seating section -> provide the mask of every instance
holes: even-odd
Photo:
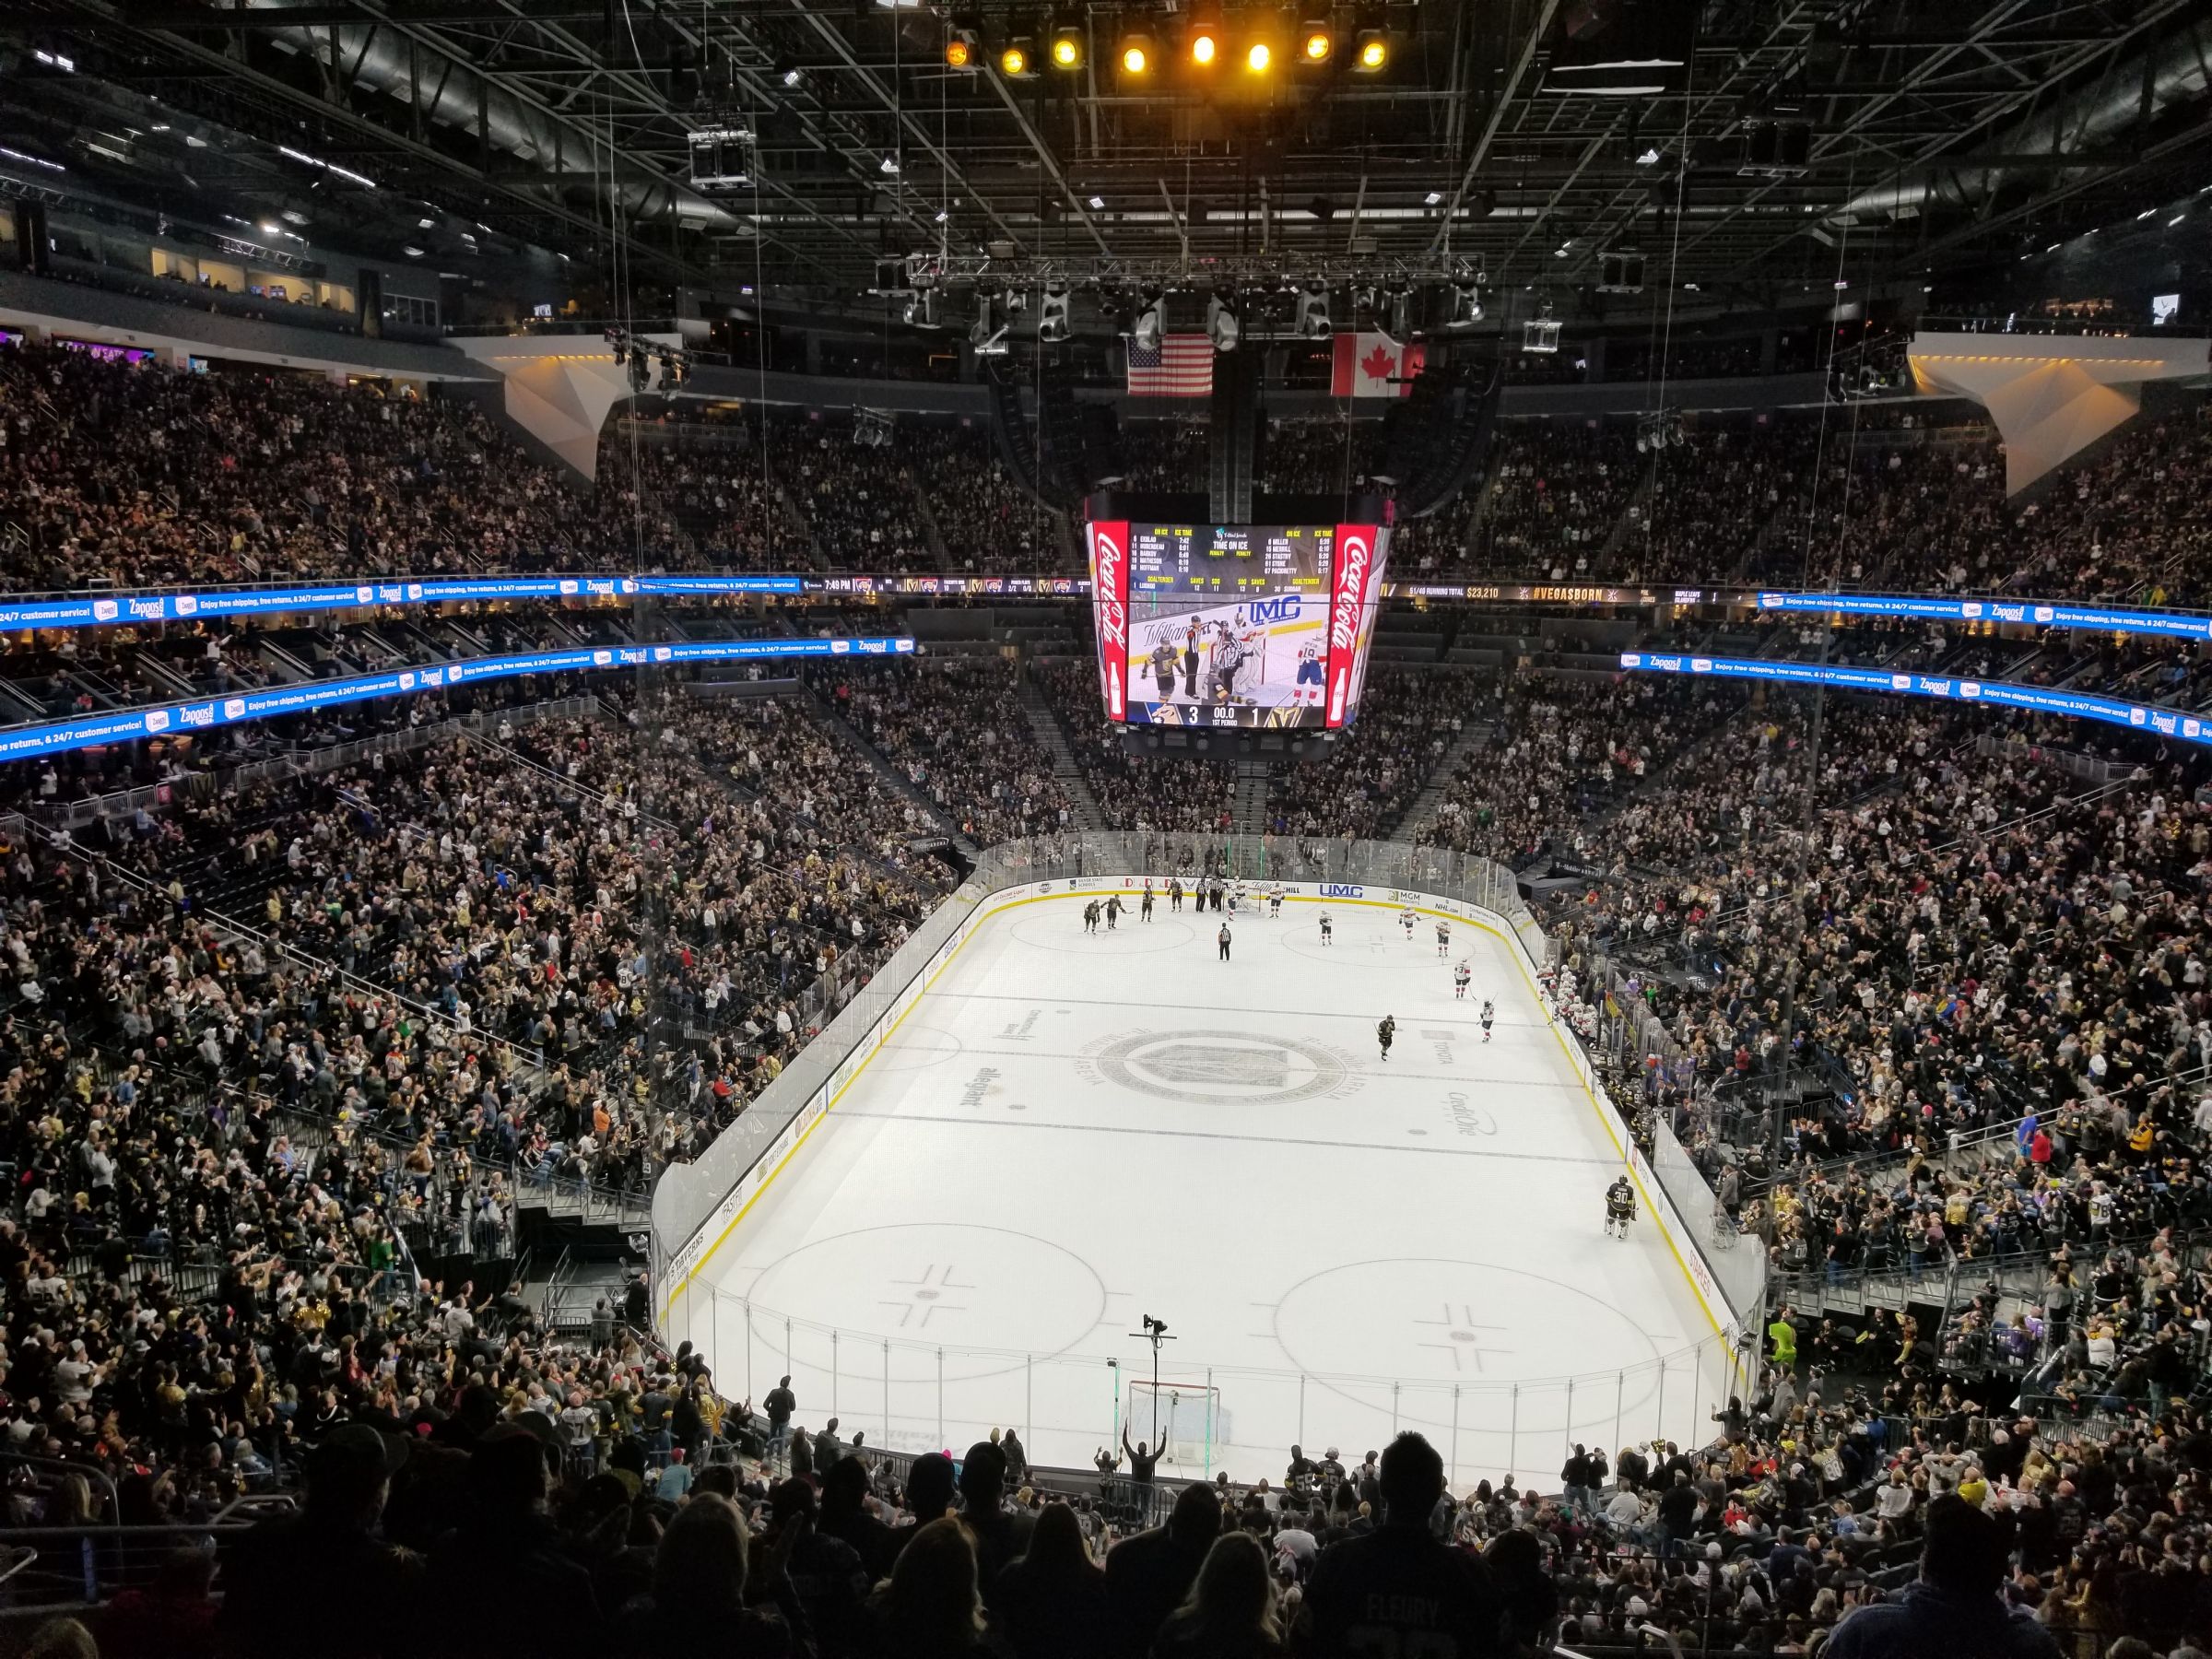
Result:
[[[1235,1582],[1303,1653],[1346,1653],[1351,1611],[1412,1594],[1374,1564],[1427,1561],[1441,1618],[1582,1653],[1885,1651],[1870,1602],[1912,1618],[1962,1558],[1991,1562],[1970,1649],[2180,1658],[2212,1628],[2206,1478],[2212,1287],[2212,798],[2195,746],[1964,705],[1616,672],[1624,646],[2032,681],[2212,712],[2195,644],[1890,619],[1841,627],[1670,606],[1388,610],[1360,718],[1317,765],[1131,749],[1102,722],[1083,620],[1022,609],[933,614],[917,659],[522,681],[0,768],[7,855],[0,865],[0,1295],[10,1513],[38,1551],[10,1583],[18,1607],[96,1602],[114,1653],[282,1653],[342,1607],[351,1653],[1280,1653],[1205,1623]],[[1714,1240],[1768,1260],[1759,1356],[1700,1445],[1559,1446],[1563,1465],[1450,1488],[1419,1436],[1162,1492],[1141,1469],[1032,1470],[1009,1433],[953,1460],[865,1444],[867,1390],[798,1403],[658,1342],[642,1278],[562,1301],[560,1254],[590,1226],[645,1233],[655,1181],[702,1159],[958,884],[973,847],[1105,826],[1153,832],[1193,870],[1370,836],[1479,853],[1513,868],[1553,950],[1544,984],[1654,1159],[1679,1151],[1712,1190]],[[229,368],[180,375],[17,345],[0,350],[0,569],[18,590],[359,573],[635,568],[1009,571],[1053,567],[1068,545],[968,428],[915,426],[864,446],[849,421],[751,415],[610,431],[595,493],[571,492],[469,406]],[[2030,498],[2007,499],[1992,434],[1858,409],[1701,424],[1656,448],[1613,423],[1506,421],[1485,483],[1400,537],[1400,571],[1444,580],[1782,582],[2188,604],[2206,598],[2212,425],[2196,403],[2148,415]],[[850,593],[782,607],[511,608],[12,636],[0,665],[0,724],[555,644],[876,632],[899,619]],[[1266,488],[1356,491],[1382,466],[1377,422],[1272,428]],[[1132,421],[1121,434],[1130,488],[1203,488],[1204,428]],[[1673,359],[1669,375],[1739,372],[1727,352]],[[1323,1202],[1352,1235],[1370,1194]]]

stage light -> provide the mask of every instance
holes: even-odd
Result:
[[[1030,73],[1030,55],[1028,41],[1024,39],[1009,42],[1000,53],[999,65],[1001,74],[1009,78],[1026,77]]]
[[[1074,71],[1081,66],[1083,60],[1083,42],[1079,30],[1065,27],[1054,30],[1051,47],[1051,59],[1055,67],[1065,71]]]
[[[1389,50],[1386,35],[1381,29],[1366,29],[1359,32],[1356,42],[1355,64],[1359,70],[1368,73],[1379,72],[1388,63]]]
[[[1072,333],[1071,299],[1065,284],[1053,284],[1047,287],[1042,297],[1037,332],[1039,341],[1048,343],[1065,342]]]
[[[1296,329],[1300,337],[1310,340],[1327,339],[1335,333],[1329,312],[1328,296],[1324,287],[1317,281],[1307,283],[1298,298]]]
[[[1142,76],[1153,67],[1155,51],[1152,40],[1148,35],[1134,34],[1124,38],[1122,43],[1119,61],[1124,73],[1133,76]]]
[[[1254,42],[1249,47],[1246,56],[1247,69],[1253,73],[1265,73],[1269,67],[1272,60],[1271,47],[1265,41]]]
[[[1304,62],[1312,66],[1326,63],[1334,52],[1333,36],[1325,25],[1317,23],[1308,23],[1302,37],[1301,54]]]
[[[1218,353],[1229,352],[1235,348],[1241,337],[1241,324],[1232,301],[1218,291],[1209,300],[1206,327],[1207,334]]]
[[[1193,62],[1201,66],[1210,66],[1216,60],[1218,50],[1218,37],[1210,28],[1202,27],[1194,32],[1190,41],[1190,52]]]
[[[1133,328],[1132,336],[1135,347],[1147,350],[1159,350],[1164,329],[1164,310],[1162,297],[1158,289],[1147,290]]]
[[[945,61],[947,67],[958,70],[969,69],[974,64],[974,39],[964,30],[949,36],[945,48]]]

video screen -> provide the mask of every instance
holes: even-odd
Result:
[[[1380,527],[1331,525],[1238,526],[1095,521],[1088,528],[1100,654],[1101,688],[1109,718],[1137,725],[1284,728],[1342,726],[1356,708],[1382,571]]]

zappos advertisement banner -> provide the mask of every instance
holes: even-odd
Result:
[[[1901,617],[1972,623],[1982,622],[2167,636],[2200,640],[2212,639],[2212,617],[2062,604],[2027,599],[2017,600],[1762,592],[1758,596],[1758,607],[1764,612],[1875,617]]]
[[[2212,747],[2212,721],[2175,709],[2124,701],[2092,694],[2013,682],[1980,680],[1850,665],[1774,662],[1688,654],[1622,652],[1618,665],[1626,672],[1674,674],[1811,685],[1987,704],[2104,723]]]

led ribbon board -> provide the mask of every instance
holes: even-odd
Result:
[[[1683,654],[1629,652],[1620,654],[1619,666],[1626,672],[1670,674],[1803,684],[1993,705],[2103,723],[2212,747],[2212,722],[2179,710],[2014,682],[1981,680],[1839,665],[1826,665]]]
[[[907,636],[653,644],[558,650],[418,665],[371,675],[243,692],[234,696],[137,708],[83,719],[21,726],[0,731],[0,760],[20,759],[78,748],[159,736],[186,735],[227,725],[286,716],[379,698],[417,695],[529,675],[725,661],[893,656],[913,653],[916,642]]]
[[[2150,634],[2200,640],[2212,639],[2212,617],[2174,612],[2120,609],[2026,599],[1926,598],[1906,595],[1865,595],[1760,591],[1757,606],[1764,612],[1907,618],[1959,622],[2035,626],[2126,634]]]

